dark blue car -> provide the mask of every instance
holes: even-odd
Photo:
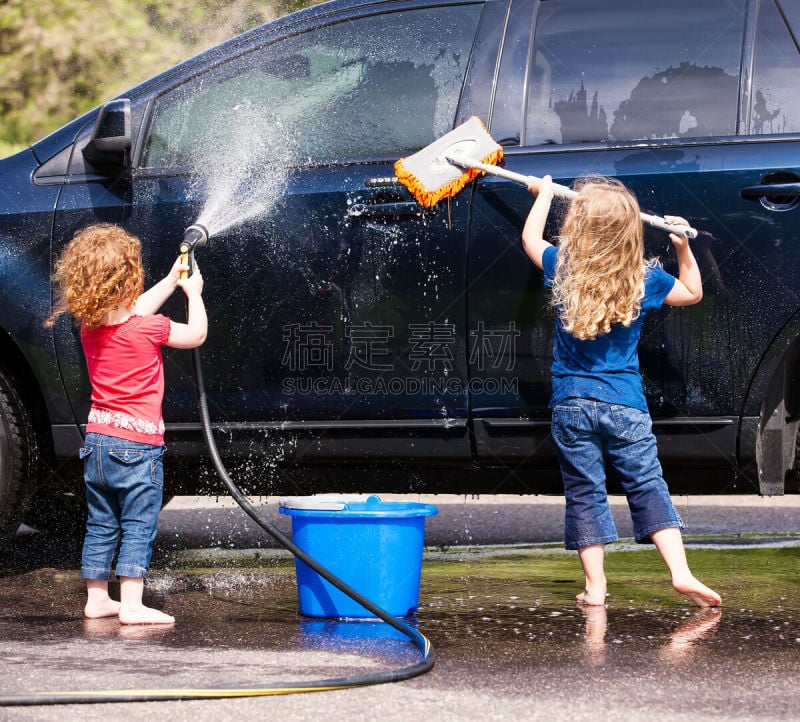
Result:
[[[211,231],[211,243],[196,256],[205,274],[211,333],[202,351],[211,414],[220,448],[249,493],[370,490],[517,493],[560,489],[549,431],[548,403],[552,321],[540,275],[521,251],[520,230],[532,198],[523,187],[495,177],[482,177],[449,201],[425,211],[395,179],[392,165],[476,114],[504,147],[506,168],[567,183],[587,173],[617,176],[636,193],[645,211],[683,215],[701,232],[693,245],[703,273],[706,298],[697,306],[648,315],[640,349],[642,372],[667,477],[674,491],[793,491],[800,398],[800,54],[800,8],[795,0],[679,0],[658,4],[619,0],[337,0],[277,20],[196,57],[129,91],[0,164],[0,529],[11,534],[26,510],[55,509],[60,495],[81,488],[76,459],[89,406],[89,389],[76,329],[64,318],[50,331],[41,324],[50,311],[52,261],[77,228],[98,221],[117,222],[141,238],[150,282],[171,267],[185,228],[200,219]],[[171,492],[213,493],[219,489],[205,465],[189,353],[166,351],[168,476]],[[647,229],[648,250],[674,272],[674,255],[665,233]],[[178,319],[184,313],[178,293],[164,311]]]

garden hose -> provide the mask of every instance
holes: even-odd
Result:
[[[253,505],[227,472],[215,442],[208,407],[200,350],[196,348],[191,351],[201,424],[205,442],[215,470],[231,496],[239,505],[263,530],[320,576],[377,617],[408,637],[421,654],[421,660],[401,669],[313,681],[291,682],[268,687],[215,688],[138,689],[59,692],[0,696],[0,706],[30,706],[76,704],[167,701],[272,696],[311,692],[330,691],[400,681],[419,676],[431,670],[435,663],[435,652],[432,644],[425,636],[404,622],[390,614],[362,595],[299,548],[274,525],[261,517]],[[193,248],[188,254],[192,266]]]

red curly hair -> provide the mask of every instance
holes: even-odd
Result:
[[[56,262],[52,280],[57,287],[58,297],[52,313],[44,325],[50,328],[61,314],[68,313],[91,329],[102,324],[102,319],[109,312],[122,305],[131,305],[144,291],[144,273],[141,256],[141,243],[137,237],[130,234],[120,227],[109,223],[100,223],[88,226],[76,232]]]

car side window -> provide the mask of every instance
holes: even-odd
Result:
[[[190,167],[209,155],[218,155],[230,146],[236,128],[243,124],[257,124],[269,129],[272,144],[281,148],[287,164],[313,164],[417,151],[452,128],[482,4],[470,4],[386,13],[344,21],[281,40],[229,61],[162,96],[157,103],[142,165],[151,168]]]
[[[790,3],[777,3],[773,0],[764,0],[760,5],[756,36],[753,80],[750,117],[750,133],[755,135],[800,132],[800,99],[797,90],[800,85],[800,48],[797,35],[792,32],[790,24],[793,20],[782,6]],[[789,8],[797,15],[797,9]]]
[[[745,0],[673,0],[663,3],[620,0],[599,3],[595,0],[552,0],[540,4],[536,25],[527,106],[526,145],[565,144],[735,135],[736,131],[739,77],[745,18]]]

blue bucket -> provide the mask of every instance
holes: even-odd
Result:
[[[289,499],[280,501],[280,512],[292,517],[293,542],[331,572],[368,599],[392,615],[399,617],[411,614],[418,608],[425,518],[439,512],[435,506],[410,502],[382,502],[378,496],[371,496],[365,500],[351,501],[313,497]],[[300,560],[296,558],[296,574],[300,613],[309,617],[332,618],[375,618],[373,614],[325,580]]]

